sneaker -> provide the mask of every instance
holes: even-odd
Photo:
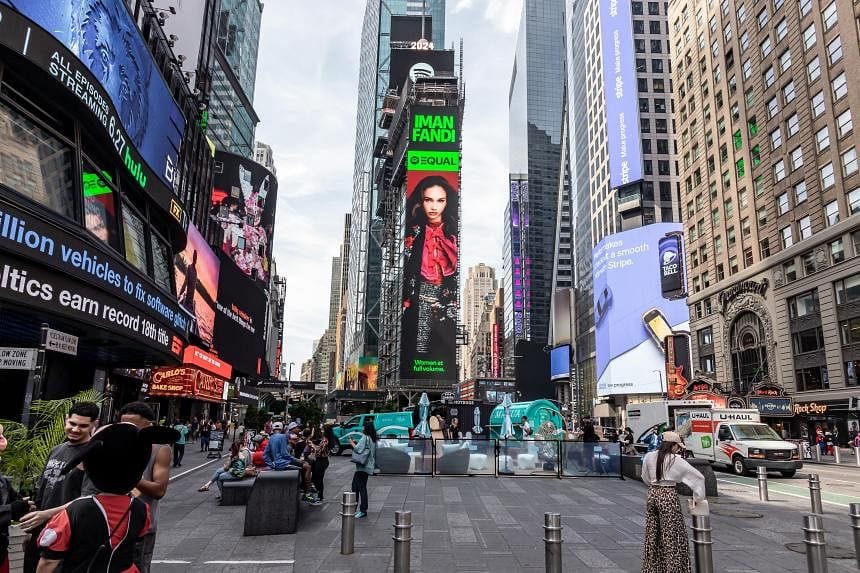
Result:
[[[354,516],[357,519],[363,518],[367,516],[367,513],[362,511],[357,511]]]
[[[319,506],[323,505],[323,501],[318,499],[308,500],[308,504],[312,506]]]

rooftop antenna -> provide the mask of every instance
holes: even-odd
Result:
[[[422,0],[422,4],[421,27],[421,39],[426,41],[425,32],[425,28],[426,6],[426,0]]]

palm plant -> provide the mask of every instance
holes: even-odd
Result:
[[[18,491],[28,494],[34,494],[37,480],[46,463],[51,450],[65,440],[65,420],[71,407],[78,402],[88,401],[101,404],[103,397],[97,390],[89,389],[80,392],[69,398],[50,400],[35,400],[31,405],[31,415],[36,421],[32,429],[28,431],[27,427],[21,423],[7,420],[0,420],[9,444],[2,457],[1,472],[11,477]]]

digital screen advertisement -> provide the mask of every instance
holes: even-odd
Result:
[[[456,333],[459,314],[459,140],[459,111],[457,107],[414,106],[410,120],[406,186],[404,237],[404,275],[402,306],[400,375],[402,379],[425,379],[456,380]]]
[[[111,141],[119,159],[131,177],[183,226],[187,223],[185,214],[173,195],[178,177],[178,156],[186,121],[165,83],[124,2],[117,0],[0,0],[0,42],[42,68],[81,101],[104,130],[103,135]]]
[[[390,20],[391,24],[390,33],[390,40],[392,43],[407,42],[415,42],[419,40],[423,37],[429,39],[432,37],[432,18],[429,16],[416,16],[392,15]]]
[[[668,399],[680,399],[687,393],[688,387],[693,374],[691,370],[691,347],[689,333],[679,333],[668,336],[665,340],[666,356],[666,390]]]
[[[244,273],[260,282],[264,288],[268,288],[278,186],[276,177],[263,166],[247,158],[218,150],[215,155],[215,168],[210,218],[218,224],[222,231],[221,250],[230,257]]]
[[[570,377],[570,345],[565,345],[554,348],[550,351],[550,375],[552,381],[567,379]]]
[[[336,389],[357,390],[377,390],[379,361],[377,357],[364,356],[359,359],[358,363],[352,363],[347,367],[345,380],[347,385],[343,388],[343,381],[337,381],[340,386]]]
[[[220,262],[217,256],[194,225],[190,224],[187,231],[187,243],[185,249],[175,256],[175,282],[178,302],[194,317],[190,330],[201,338],[206,344],[211,345],[213,340]]]
[[[643,175],[641,143],[639,122],[637,84],[634,54],[631,1],[601,0],[599,8],[605,101],[607,122],[607,148],[609,153],[610,185],[614,188],[640,180]]]
[[[439,50],[396,48],[391,50],[389,82],[389,89],[395,89],[399,91],[405,85],[407,78],[424,77],[431,77],[442,74],[453,75],[455,64],[454,50]]]
[[[219,357],[229,363],[242,374],[258,375],[262,373],[265,352],[264,337],[267,297],[260,285],[247,276],[222,253],[220,257],[220,266],[217,302],[215,312],[215,332],[213,346]]]
[[[593,251],[593,280],[596,333],[596,357],[597,391],[599,395],[660,393],[665,391],[666,352],[664,348],[666,337],[680,333],[689,333],[689,313],[685,299],[664,297],[662,285],[663,265],[660,256],[660,241],[667,236],[675,236],[682,231],[682,225],[675,223],[659,223],[608,236],[601,241]]]

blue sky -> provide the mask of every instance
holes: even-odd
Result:
[[[297,380],[299,364],[311,356],[313,340],[320,337],[327,325],[331,258],[337,255],[342,233],[344,215],[351,205],[360,36],[365,0],[335,0],[327,2],[286,2],[282,0],[265,2],[263,16],[254,105],[261,119],[256,138],[273,146],[279,182],[279,192],[274,253],[279,273],[287,277],[287,291],[284,362],[296,362],[292,377]],[[447,47],[464,40],[464,74],[467,98],[463,130],[462,263],[463,275],[468,267],[483,261],[501,271],[502,221],[507,191],[507,96],[522,0],[448,0],[446,30]]]

